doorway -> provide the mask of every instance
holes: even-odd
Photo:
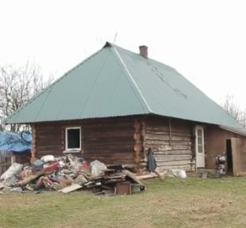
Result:
[[[227,139],[226,142],[226,174],[228,175],[232,175],[233,173],[233,166],[232,151],[232,146],[231,139]]]
[[[196,144],[195,142],[196,148],[196,168],[205,168],[205,157],[204,140],[204,128],[201,126],[196,126],[195,130],[196,140]]]

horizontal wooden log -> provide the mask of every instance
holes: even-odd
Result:
[[[188,161],[186,160],[190,161],[192,157],[191,155],[163,155],[157,154],[159,155],[154,155],[156,161],[158,162],[162,162],[177,161]],[[145,160],[147,161],[147,157]]]
[[[173,150],[171,151],[159,151],[153,153],[156,155],[190,155],[192,154],[191,150]]]
[[[132,156],[114,156],[108,157],[110,156],[106,156],[100,155],[102,156],[91,154],[83,154],[82,153],[83,157],[88,158],[88,157],[93,158],[95,158],[99,160],[99,159],[102,160],[100,159],[105,160],[103,159],[115,161],[122,160],[129,160],[133,162],[134,157]]]
[[[146,128],[146,132],[167,132],[169,131],[169,127],[168,125],[166,126],[151,126],[147,125]],[[172,127],[172,132],[183,133],[189,133],[193,132],[191,131],[192,129],[186,127],[182,127],[180,126],[176,128],[174,127]]]
[[[183,145],[185,146],[177,144],[174,143],[170,146],[159,146],[158,149],[160,151],[176,150],[191,150],[191,146],[187,145],[189,146]]]
[[[84,139],[95,138],[100,138],[117,137],[133,137],[134,133],[133,131],[122,131],[118,130],[116,131],[111,131],[107,132],[107,131],[102,132],[92,133],[85,132],[83,131],[82,135]]]
[[[86,139],[82,139],[84,145],[85,144],[96,143],[99,144],[97,145],[102,144],[100,145],[112,143],[116,144],[120,144],[121,142],[121,144],[129,142],[134,142],[133,137],[115,137],[111,138],[107,138],[104,140],[101,138],[94,138]]]
[[[59,146],[61,147],[58,147],[54,148],[56,147],[52,148],[42,148],[38,147],[37,153],[43,152],[44,153],[50,152],[55,153],[62,153],[64,149],[62,148],[64,147]]]
[[[164,126],[168,126],[169,122],[169,119],[164,120],[163,117],[162,119],[156,120],[150,120],[152,121],[146,120],[146,126],[157,126],[155,127]],[[185,128],[192,127],[192,124],[187,123],[187,121],[183,120],[182,121],[178,121],[174,119],[172,119],[171,122],[172,127],[176,128],[187,127]]]
[[[45,132],[49,131],[54,132],[60,131],[63,129],[60,127],[45,127],[41,128],[37,128],[36,131],[39,132]]]
[[[121,149],[115,150],[103,149],[103,148],[100,150],[95,150],[91,149],[83,148],[83,152],[87,154],[102,154],[106,156],[107,156],[117,153],[121,154],[121,156],[124,156],[128,154],[134,154],[134,151],[129,149],[127,150],[119,150]]]
[[[159,161],[155,162],[157,163],[157,166],[165,166],[180,165],[186,165],[191,163],[191,160],[184,160],[180,161]],[[141,165],[145,166],[148,164],[145,162],[141,162]]]
[[[100,161],[101,162],[107,165],[110,164],[119,164],[124,165],[128,164],[133,164],[132,162],[134,161],[132,160],[111,160],[107,159],[103,158],[105,159],[100,159]],[[89,163],[96,160],[99,160],[98,158],[94,158],[90,157],[89,158],[85,158],[87,161]]]
[[[167,131],[163,132],[165,131],[148,131],[147,129],[146,134],[156,135],[157,137],[157,135],[161,137],[162,136],[169,136],[169,132]],[[181,136],[190,137],[193,135],[189,132],[182,132],[184,131],[177,132],[173,131],[175,132],[172,132],[172,135],[177,136]]]
[[[97,141],[86,141],[82,140],[82,145],[83,145],[89,148],[96,148],[106,146],[104,147],[108,146],[112,148],[116,148],[120,146],[123,147],[127,147],[131,146],[132,147],[134,146],[134,142],[133,140],[125,141],[118,141],[110,142],[112,141],[102,140],[101,139]],[[123,142],[125,143],[122,143]]]
[[[104,157],[103,156],[111,158],[112,156],[112,158],[123,157],[131,157],[135,155],[134,151],[123,151],[125,152],[120,151],[116,151],[112,152],[106,151],[106,150],[101,152],[99,151],[90,151],[92,150],[87,151],[85,148],[83,151],[83,154],[91,156],[97,155],[95,156],[100,156]]]
[[[102,136],[100,135],[104,133],[108,134],[117,133],[127,134],[125,133],[129,134],[133,135],[135,131],[134,130],[132,127],[128,126],[129,127],[126,127],[122,128],[124,127],[114,128],[116,127],[108,128],[106,127],[102,128],[98,128],[92,129],[94,128],[86,129],[82,128],[83,133],[86,135],[97,135]]]
[[[170,145],[169,142],[165,141],[148,140],[147,140],[146,139],[146,144],[145,144],[147,148],[150,147],[155,146],[153,147],[168,146]],[[175,141],[175,145],[180,146],[190,146],[192,143],[189,141]]]
[[[191,146],[182,146],[178,147],[178,145],[176,149],[176,147],[173,147],[173,149],[165,149],[164,147],[164,149],[161,147],[157,147],[159,146],[155,147],[154,146],[152,147],[151,148],[154,153],[161,153],[168,154],[172,154],[172,152],[173,150],[175,154],[177,150],[178,153],[178,151],[182,151],[181,152],[182,155],[183,151],[186,151],[191,152],[192,150]],[[165,153],[166,152],[168,153]]]
[[[108,123],[92,124],[93,123],[86,125],[87,124],[82,124],[83,129],[89,129],[87,130],[94,129],[106,129],[104,128],[111,129],[116,129],[125,128],[134,129],[133,123],[127,122],[121,122],[123,123],[117,122],[119,123]]]
[[[84,143],[83,141],[82,146],[83,148],[94,149],[96,150],[102,148],[107,148],[116,149],[121,147],[122,148],[132,148],[132,151],[134,146],[133,142],[131,142],[123,143],[123,144],[119,142],[109,143],[104,142],[104,143],[99,142],[95,142],[95,144],[89,143],[91,144],[87,143]]]
[[[128,160],[124,159],[120,160],[112,160],[104,158],[102,159],[100,159],[100,162],[102,162],[106,164],[106,165],[111,164],[119,164],[124,165],[129,164],[133,164],[133,160]],[[87,158],[82,157],[88,161],[86,162],[91,162],[95,160],[99,160],[97,157],[93,158],[94,157],[87,157],[89,158],[85,157]]]
[[[161,141],[165,140],[166,141],[170,140],[170,136],[168,135],[164,135],[166,136],[162,135],[146,134],[145,135],[145,139],[148,140],[152,140]],[[191,141],[191,137],[187,136],[188,137],[184,136],[176,136],[173,134],[172,133],[171,140],[174,141]]]

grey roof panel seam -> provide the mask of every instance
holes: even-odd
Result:
[[[99,71],[97,76],[89,93],[87,99],[84,104],[80,112],[79,116],[81,116],[83,112],[85,107],[86,107],[87,104],[89,99],[90,99],[91,95],[92,92],[99,77],[104,66],[104,64],[108,58],[109,56],[109,52],[108,54],[105,58],[103,64],[101,66],[100,71]]]
[[[133,78],[131,74],[125,64],[117,50],[113,45],[112,48],[115,53],[119,59],[121,63],[128,75],[132,82],[136,88],[145,105],[150,113],[154,113],[153,112],[150,107],[148,103],[142,93],[137,84]]]

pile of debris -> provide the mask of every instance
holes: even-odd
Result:
[[[64,193],[68,193],[79,189],[84,190],[88,190],[96,194],[104,194],[108,195],[121,194],[130,194],[143,191],[145,188],[143,184],[136,178],[135,174],[130,171],[130,167],[124,167],[121,165],[117,165],[107,166],[103,163],[97,160],[93,161],[88,165],[84,159],[73,156],[69,154],[65,156],[56,158],[52,155],[48,155],[36,160],[36,161],[31,164],[23,164],[14,163],[0,178],[0,190],[7,191],[14,191],[21,192],[30,191],[53,190],[60,191]]]

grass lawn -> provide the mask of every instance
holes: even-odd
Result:
[[[149,228],[153,227],[164,228],[172,227],[207,228],[235,228],[246,228],[246,178],[240,178],[212,179],[206,179],[190,178],[183,180],[172,178],[168,178],[162,181],[158,180],[154,180],[145,182],[147,189],[144,193],[127,196],[105,197],[100,197],[84,192],[78,192],[67,195],[55,192],[46,192],[39,194],[27,193],[29,194],[7,193],[0,195],[0,228],[48,228],[99,228],[103,227],[108,228]]]

